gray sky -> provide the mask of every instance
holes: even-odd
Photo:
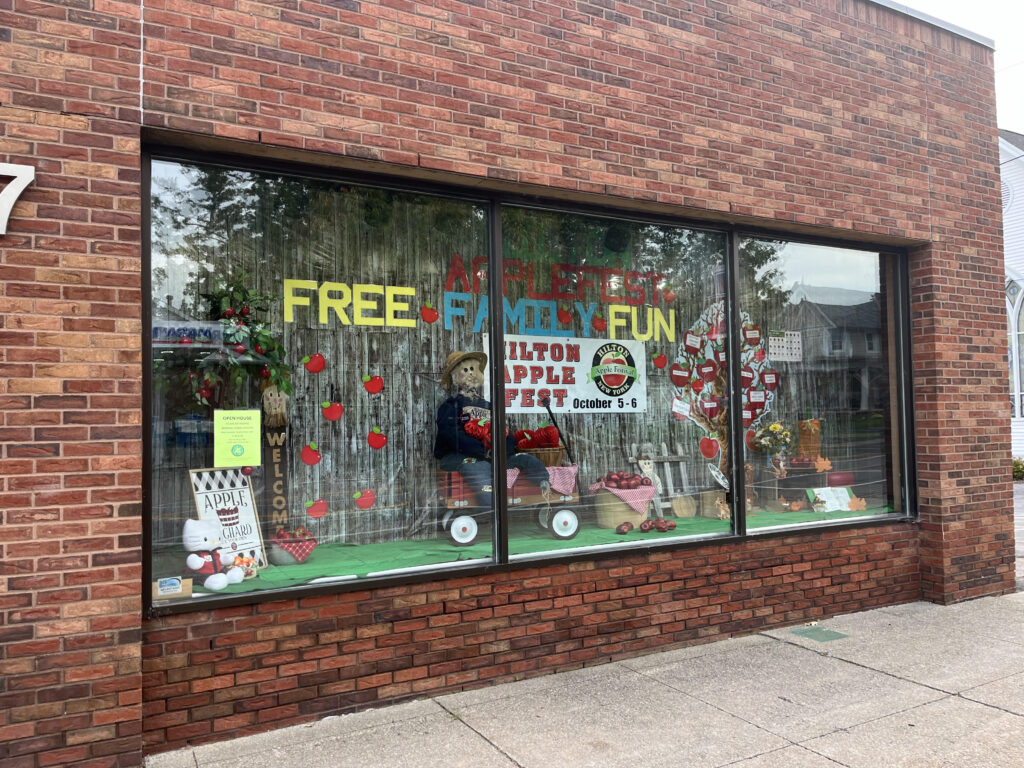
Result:
[[[896,0],[901,4],[995,41],[995,59],[998,124],[1000,128],[1024,134],[1024,3],[1019,0]]]

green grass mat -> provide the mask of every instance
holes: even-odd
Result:
[[[481,529],[479,539],[472,547],[454,547],[445,535],[426,540],[408,540],[368,544],[324,544],[317,547],[304,563],[287,566],[268,566],[260,571],[258,577],[228,587],[216,594],[233,594],[272,590],[318,583],[316,579],[354,580],[377,575],[492,557],[491,528],[485,525]],[[578,535],[572,540],[557,540],[536,526],[521,522],[512,524],[509,543],[510,554],[520,556],[599,546],[613,547],[626,543],[663,540],[730,533],[730,522],[698,517],[694,518],[675,518],[677,530],[661,533],[654,531],[643,533],[636,529],[625,535],[616,534],[614,530],[599,528],[591,522],[584,522]],[[878,509],[861,512],[816,513],[812,511],[776,512],[755,508],[747,517],[748,529],[782,526],[888,513],[891,509]],[[185,552],[177,550],[155,552],[153,573],[158,577],[184,575]],[[197,585],[193,591],[198,595],[210,594]]]

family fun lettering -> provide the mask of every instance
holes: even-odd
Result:
[[[510,286],[518,285],[525,290],[525,296],[512,303],[507,297],[502,300],[505,332],[532,336],[569,337],[580,331],[560,327],[559,310],[575,313],[581,321],[583,337],[675,342],[676,331],[674,310],[657,306],[662,297],[656,286],[666,276],[662,273],[633,271],[615,268],[553,264],[541,272],[532,264],[509,259],[504,262],[503,293],[507,294]],[[489,312],[489,302],[480,267],[480,256],[473,260],[468,272],[460,254],[454,254],[449,266],[443,301],[444,328],[451,330],[459,318],[472,318],[474,332],[479,333],[485,328]],[[537,274],[543,274],[549,286],[548,291],[537,288]],[[599,301],[585,300],[597,294]]]

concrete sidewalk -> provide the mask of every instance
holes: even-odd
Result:
[[[522,681],[327,719],[315,723],[154,756],[147,759],[149,768],[241,768],[291,766],[298,768],[456,768],[698,767],[789,768],[948,766],[952,768],[1024,766],[1024,592],[945,607],[922,602],[842,616],[813,625],[793,627]],[[1016,485],[1018,575],[1024,550],[1024,484]]]

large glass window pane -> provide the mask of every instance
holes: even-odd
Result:
[[[458,200],[282,175],[226,169],[207,165],[161,161],[152,163],[152,567],[155,602],[181,601],[216,594],[271,590],[393,573],[492,556],[490,485],[474,474],[475,486],[455,482],[434,454],[440,424],[442,454],[466,433],[467,409],[443,408],[451,391],[474,388],[480,403],[489,400],[490,384],[471,370],[484,360],[450,352],[479,350],[476,311],[467,318],[443,314],[443,302],[451,291],[471,293],[486,283],[487,215],[484,206]],[[448,427],[461,432],[447,444],[442,439]]]
[[[502,210],[505,345],[504,376],[508,422],[516,448],[510,457],[509,555],[526,556],[560,549],[653,542],[674,537],[720,535],[732,531],[724,484],[729,476],[724,260],[725,238],[721,234],[601,217],[509,207]]]
[[[743,369],[743,415],[747,489],[746,509],[748,529],[884,514],[899,510],[896,421],[895,355],[891,263],[876,253],[765,240],[742,240],[739,261],[740,306],[769,341],[761,368]]]

